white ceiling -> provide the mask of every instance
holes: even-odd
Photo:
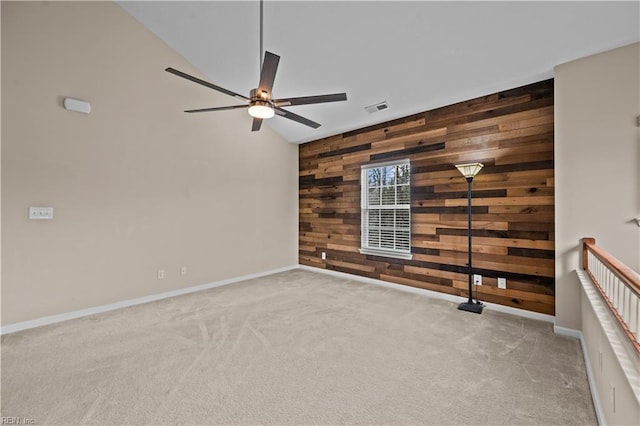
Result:
[[[277,98],[347,92],[348,102],[289,107],[291,111],[323,124],[319,129],[313,129],[277,116],[265,123],[290,142],[301,143],[553,77],[555,65],[631,43],[640,41],[640,1],[535,2],[335,1],[266,1],[264,5],[264,48],[281,56],[273,91]],[[205,74],[211,82],[244,95],[257,86],[259,74],[259,3],[255,1],[137,1],[118,3],[127,11]],[[231,97],[212,95],[212,103],[205,105],[176,105],[177,110],[239,104]],[[363,107],[386,100],[391,108],[370,115]],[[243,109],[202,114],[247,114]]]

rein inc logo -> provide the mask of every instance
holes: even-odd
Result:
[[[0,418],[0,424],[3,425],[34,425],[36,424],[35,419],[30,418],[26,417],[12,417],[4,416]]]

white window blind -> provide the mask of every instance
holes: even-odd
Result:
[[[410,165],[408,160],[384,164],[362,166],[361,183],[362,192],[361,196],[362,220],[361,233],[362,237],[361,248],[361,253],[403,258],[411,258],[410,194]]]

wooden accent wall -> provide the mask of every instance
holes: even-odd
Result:
[[[453,164],[478,161],[486,165],[473,181],[473,271],[483,275],[483,285],[478,289],[481,300],[547,314],[554,315],[554,116],[553,79],[541,82],[463,102],[363,129],[304,144],[299,147],[299,263],[303,264],[466,297],[468,285],[467,262],[467,183]],[[412,261],[360,254],[360,174],[362,165],[407,158],[411,161],[412,231]],[[507,290],[497,288],[497,277],[507,278]],[[328,254],[325,262],[321,258],[321,252]]]

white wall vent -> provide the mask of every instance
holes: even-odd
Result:
[[[365,109],[369,114],[384,110],[389,109],[389,105],[386,101],[382,101],[382,102],[365,107]]]

